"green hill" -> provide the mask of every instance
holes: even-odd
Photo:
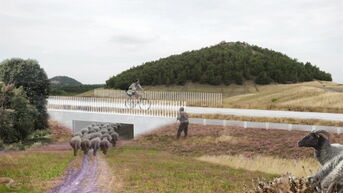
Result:
[[[284,54],[272,50],[241,42],[223,42],[210,47],[206,47],[199,50],[189,51],[178,55],[174,55],[154,61],[148,62],[132,68],[112,77],[106,81],[106,87],[113,88],[126,89],[132,81],[138,78],[143,85],[183,85],[187,82],[191,82],[203,84],[219,85],[222,84],[228,85],[233,83],[242,84],[247,80],[251,80],[258,84],[281,83],[293,83],[310,81],[315,80],[321,80],[332,81],[331,74],[322,71],[317,67],[309,62],[303,63],[291,58]]]
[[[56,87],[73,86],[81,86],[82,84],[82,83],[74,79],[67,76],[56,76],[50,79],[49,80],[52,87]]]

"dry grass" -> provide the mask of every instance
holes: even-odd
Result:
[[[221,85],[220,86],[204,85],[192,83],[188,83],[183,86],[147,86],[146,90],[175,91],[184,91],[207,92],[218,92],[223,93],[223,103],[224,107],[239,108],[262,109],[286,110],[320,112],[328,112],[343,113],[343,85],[325,81],[316,81],[293,84],[282,84],[260,85],[255,85],[253,82],[249,81],[242,85],[231,85],[227,86]]]
[[[265,181],[267,180],[262,181],[260,180],[255,183],[255,187],[254,190],[245,191],[245,193],[315,193],[318,191],[313,190],[309,185],[306,179],[304,178],[295,178],[292,176],[282,176],[284,177],[277,178],[272,181]]]
[[[343,127],[343,122],[331,121],[326,121],[310,119],[303,119],[285,118],[281,118],[263,117],[259,117],[239,116],[230,115],[212,114],[189,114],[190,119],[191,118],[201,118],[208,119],[229,120],[247,121],[256,122],[266,122],[277,123],[298,124],[311,125],[328,126],[332,126]]]
[[[230,155],[213,156],[209,156],[205,155],[198,158],[198,160],[216,164],[228,166],[231,168],[239,169],[243,169],[251,171],[258,171],[267,173],[274,174],[284,175],[290,173],[297,177],[306,177],[310,175],[314,171],[318,169],[319,165],[313,158],[303,159],[285,159],[268,156],[259,156],[249,157],[241,155],[230,156]]]
[[[267,174],[262,172],[255,172],[242,169],[235,169],[227,167],[195,160],[191,157],[186,157],[148,148],[144,148],[137,146],[122,146],[110,151],[106,158],[113,172],[120,180],[117,184],[117,192],[122,193],[156,193],[161,192],[204,193],[210,193],[214,192],[219,193],[229,192],[234,193],[240,193],[244,191],[244,187],[247,183],[249,188],[254,188],[251,183],[251,179],[266,178],[270,180],[278,175]]]

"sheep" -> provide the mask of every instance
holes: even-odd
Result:
[[[73,137],[80,136],[78,137],[82,137],[82,133],[78,132],[77,132],[73,134]]]
[[[298,142],[298,146],[301,147],[313,147],[315,150],[315,157],[318,162],[322,165],[323,165],[331,159],[336,156],[341,152],[343,151],[343,145],[339,144],[330,144],[330,135],[327,131],[321,130],[317,130],[319,131],[313,131],[311,132],[301,140]]]
[[[81,140],[81,148],[85,155],[87,155],[91,145],[90,141],[87,135],[85,138],[84,136]]]
[[[108,141],[111,141],[112,139],[111,135],[107,133],[106,133],[102,135],[101,138],[102,139],[107,138]]]
[[[91,147],[93,150],[93,154],[95,157],[98,149],[99,149],[101,140],[100,139],[99,137],[94,137],[96,138],[91,139],[90,144],[91,142]]]
[[[109,135],[110,135],[112,139],[110,140],[114,148],[116,145],[116,143],[119,138],[119,134],[116,132],[110,132]]]
[[[80,130],[80,133],[83,135],[87,134],[89,132],[88,128],[84,128]]]
[[[89,138],[90,140],[94,138],[99,137],[100,138],[102,136],[101,133],[97,132],[93,133],[92,132],[89,136]]]
[[[324,190],[325,192],[330,193],[336,190],[341,190],[342,193],[343,191],[343,152],[342,152],[329,161],[317,171],[315,175],[309,177],[309,181],[312,187],[315,189],[322,191]]]
[[[81,137],[79,136],[75,136],[70,140],[70,144],[74,151],[74,156],[78,155],[77,154],[77,152],[81,147]]]
[[[105,155],[106,155],[109,148],[110,148],[111,144],[107,139],[107,137],[106,137],[102,139],[100,143],[100,148]]]

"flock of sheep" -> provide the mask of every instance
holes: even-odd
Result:
[[[80,130],[80,132],[75,133],[73,137],[72,138],[71,137],[70,144],[74,151],[74,156],[76,156],[78,151],[79,150],[83,150],[84,154],[88,154],[88,152],[91,148],[93,151],[93,155],[96,156],[97,150],[100,148],[103,153],[106,154],[108,150],[111,146],[115,146],[117,141],[119,138],[118,130],[120,129],[120,124],[108,123],[93,123],[87,127]]]
[[[323,130],[318,131],[314,131],[310,133],[297,143],[299,147],[311,147],[315,149],[315,158],[321,165],[321,167],[313,176],[309,177],[309,182],[313,189],[315,189],[319,192],[334,193],[334,192],[343,193],[343,144],[331,144],[330,139],[330,133]]]

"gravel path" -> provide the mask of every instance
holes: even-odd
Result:
[[[70,169],[68,170],[64,180],[61,184],[49,191],[49,193],[109,193],[114,191],[111,186],[113,178],[110,173],[111,173],[106,162],[101,155],[97,155],[97,157],[93,157],[90,151],[89,156],[84,155],[82,163],[80,168],[74,169]]]

